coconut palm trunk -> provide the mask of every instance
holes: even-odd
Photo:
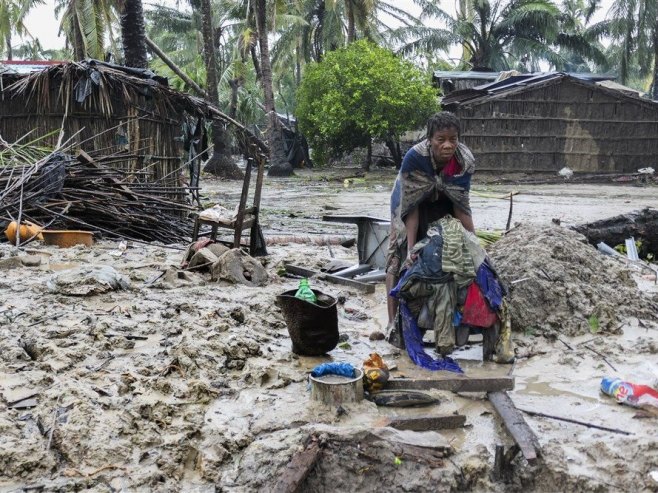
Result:
[[[356,38],[355,17],[353,0],[345,0],[345,5],[347,20],[347,44],[354,42]]]
[[[230,150],[230,137],[223,123],[215,119],[211,126],[213,149],[212,155],[204,167],[205,171],[226,179],[242,179],[244,175],[232,158]],[[212,12],[210,0],[201,0],[202,33],[204,49],[204,57],[206,68],[206,90],[209,100],[213,105],[218,106],[219,100],[216,52],[213,31]]]
[[[271,176],[289,176],[293,174],[293,167],[287,162],[282,133],[275,108],[273,88],[273,81],[267,34],[266,11],[266,0],[256,0],[255,3],[257,31],[260,51],[261,79],[261,83],[264,95],[264,104],[267,115],[268,125],[267,131],[268,137],[268,143],[270,151],[270,167],[268,173]]]
[[[658,100],[658,10],[657,8],[655,24],[653,32],[654,64],[653,74],[652,89],[652,93],[651,95],[653,100]]]
[[[142,2],[141,0],[124,0],[121,2],[120,17],[120,22],[124,54],[124,64],[129,67],[144,68],[148,67],[147,53],[145,37],[145,26]]]
[[[12,47],[11,34],[7,33],[5,38],[6,52],[6,59],[9,60],[13,60],[13,54]]]

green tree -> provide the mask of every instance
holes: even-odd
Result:
[[[610,18],[604,24],[608,32],[619,46],[618,71],[622,83],[626,84],[632,75],[634,66],[639,68],[639,79],[652,73],[652,99],[658,99],[658,2],[654,0],[616,0],[610,11]]]
[[[57,0],[55,6],[55,14],[57,18],[61,17],[60,32],[64,34],[68,45],[72,48],[74,59],[81,60],[89,57],[104,60],[106,53],[106,36],[108,36],[115,55],[117,51],[115,47],[114,35],[112,28],[116,20],[113,0]]]
[[[562,43],[566,46],[559,50],[559,54],[563,59],[563,63],[556,63],[556,69],[572,72],[589,72],[593,70],[591,60],[599,70],[607,70],[608,60],[603,47],[599,41],[605,30],[599,25],[590,26],[590,22],[593,16],[600,6],[600,0],[563,0],[559,17],[560,25],[559,37],[570,40],[572,45],[577,45],[578,50],[567,46],[569,43]]]
[[[27,35],[32,38],[24,24],[25,19],[33,7],[44,2],[43,0],[0,0],[0,42],[0,46],[4,45],[4,50],[5,55],[8,60],[12,60],[13,56],[12,41],[12,35],[15,34],[22,38],[23,36]],[[4,51],[0,49],[0,54]]]
[[[439,109],[437,95],[421,71],[408,62],[397,57],[389,50],[379,47],[363,39],[344,48],[327,54],[322,62],[309,64],[297,94],[297,116],[301,130],[307,135],[313,148],[323,154],[336,156],[359,147],[370,147],[373,137],[385,141],[397,165],[401,164],[401,156],[398,150],[399,137],[405,131],[420,127],[432,113]],[[365,164],[367,169],[370,165],[369,160]]]
[[[561,29],[560,17],[561,11],[552,0],[460,0],[458,14],[454,16],[429,1],[423,7],[421,19],[438,18],[444,26],[437,28],[424,26],[400,28],[394,34],[403,45],[399,52],[407,55],[419,52],[446,50],[457,44],[463,47],[462,60],[465,66],[477,70],[504,70],[515,68],[536,70],[540,61],[545,60],[558,67],[565,63],[559,49],[569,49],[571,53],[581,54],[587,58],[593,56],[592,46],[584,37],[574,34],[565,35]]]

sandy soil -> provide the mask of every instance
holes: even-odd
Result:
[[[177,272],[183,251],[161,246],[132,244],[120,256],[116,242],[102,241],[92,247],[64,249],[34,245],[19,252],[5,244],[0,247],[1,259],[31,254],[33,266],[4,265],[0,285],[0,491],[247,491],[268,490],[309,436],[318,436],[326,446],[325,457],[305,482],[303,491],[599,491],[658,490],[658,484],[651,476],[658,468],[657,421],[598,393],[603,375],[618,375],[631,380],[652,381],[658,366],[656,325],[626,316],[618,334],[603,333],[545,338],[541,333],[515,335],[518,357],[513,367],[481,362],[481,347],[476,343],[456,355],[468,375],[515,375],[516,387],[510,395],[518,407],[626,430],[627,436],[549,419],[526,417],[542,444],[543,458],[534,468],[518,457],[507,483],[491,479],[495,445],[512,443],[484,396],[431,392],[441,404],[425,409],[378,408],[370,402],[344,406],[347,413],[309,401],[306,373],[321,361],[348,361],[359,365],[374,350],[396,367],[393,376],[431,377],[384,341],[370,341],[368,335],[386,325],[383,285],[371,296],[314,280],[314,287],[347,300],[339,310],[339,327],[350,343],[323,358],[298,357],[292,353],[285,324],[273,301],[278,293],[296,286],[297,281],[276,275],[284,258],[314,268],[334,258],[356,260],[356,249],[298,244],[272,245],[263,261],[270,277],[267,287],[255,288],[210,282],[210,275]],[[392,173],[380,172],[344,184],[349,171],[304,173],[288,180],[266,180],[263,201],[265,235],[305,234],[354,236],[356,227],[322,222],[322,214],[366,214],[386,218]],[[513,221],[547,224],[555,217],[566,223],[597,219],[646,206],[658,207],[655,187],[581,186],[523,186],[515,199]],[[130,289],[74,297],[50,288],[48,282],[76,267],[109,265],[130,281]],[[467,427],[438,435],[394,437],[382,433],[382,418],[391,415],[448,414],[457,411],[467,416]],[[507,221],[509,202],[473,195],[475,223],[482,229],[502,229]],[[237,184],[206,181],[205,199],[234,205],[240,192]],[[646,296],[657,296],[656,285],[634,275]],[[488,194],[509,192],[511,187],[477,186],[473,187]],[[36,399],[29,408],[12,408],[11,404],[28,397]],[[434,449],[422,445],[431,438]]]

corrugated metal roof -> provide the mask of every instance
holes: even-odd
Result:
[[[500,72],[489,72],[467,71],[435,71],[433,75],[434,78],[447,79],[470,80],[468,79],[483,80],[487,80],[494,81],[499,77]]]
[[[466,102],[489,97],[524,87],[528,87],[555,79],[568,78],[576,79],[583,83],[594,84],[603,81],[610,81],[616,77],[610,75],[590,74],[574,74],[558,72],[551,72],[549,73],[538,73],[514,75],[500,81],[485,84],[468,89],[453,92],[445,96],[442,100],[442,105],[446,105],[462,104]]]
[[[51,66],[66,63],[61,61],[43,61],[21,60],[7,60],[5,61],[0,61],[0,73],[9,73],[22,75],[40,71]]]
[[[502,72],[463,71],[435,71],[433,75],[436,79],[472,80],[481,80],[496,81]],[[528,73],[515,75],[509,78],[518,77],[523,77],[530,78],[542,76],[547,76],[562,73],[579,79],[595,81],[610,80],[615,80],[617,76],[606,74],[580,73],[560,72],[536,72],[532,73]]]

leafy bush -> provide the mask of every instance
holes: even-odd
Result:
[[[392,52],[363,40],[351,44],[346,48],[328,53],[322,62],[310,64],[306,69],[297,96],[297,115],[300,127],[319,155],[337,156],[368,144],[374,138],[396,142],[403,132],[423,126],[430,115],[438,110],[437,92],[426,79],[425,75],[412,64],[395,56]]]

